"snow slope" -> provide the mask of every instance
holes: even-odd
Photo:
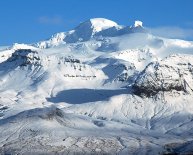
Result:
[[[122,26],[112,21],[102,18],[94,18],[82,23],[72,30],[55,34],[50,39],[29,45],[21,44],[14,44],[13,46],[0,48],[0,154],[71,154],[75,153],[84,154],[148,154],[181,153],[192,153],[193,131],[193,86],[193,42],[176,39],[171,39],[163,38],[150,34],[143,25],[141,21],[136,21],[133,26]]]

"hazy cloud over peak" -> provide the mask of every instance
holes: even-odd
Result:
[[[164,26],[162,27],[148,28],[148,29],[152,34],[162,37],[170,38],[185,39],[192,40],[193,38],[193,29],[189,28],[183,28],[172,26]]]

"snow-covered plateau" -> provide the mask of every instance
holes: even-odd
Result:
[[[82,23],[71,31],[58,33],[52,36],[50,39],[36,43],[28,44],[14,44],[8,47],[0,47],[0,154],[58,154],[116,154],[125,155],[134,154],[138,155],[147,154],[193,154],[193,42],[176,39],[169,39],[153,35],[143,26],[141,21],[137,21],[131,26],[123,26],[109,20],[102,18],[95,18]]]

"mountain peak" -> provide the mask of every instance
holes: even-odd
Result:
[[[82,23],[78,26],[66,36],[65,41],[66,42],[70,42],[85,41],[90,39],[96,34],[99,32],[100,32],[113,27],[117,27],[118,25],[118,24],[110,20],[103,18],[92,18],[94,19],[90,19]]]
[[[138,20],[136,22],[135,20],[134,27],[143,27],[143,22]]]
[[[38,43],[37,47],[45,48],[50,47],[57,46],[61,44],[67,43],[71,43],[87,41],[99,37],[104,37],[102,38],[108,37],[112,37],[119,36],[127,34],[136,33],[145,33],[146,31],[142,25],[142,22],[140,21],[135,21],[134,26],[123,26],[119,25],[115,22],[108,19],[102,18],[92,18],[80,24],[72,30],[67,32],[59,33],[53,36],[52,37],[52,38],[47,41],[43,41],[39,43]]]
[[[118,24],[113,21],[103,18],[92,18],[94,19],[90,19],[89,22],[91,23],[92,27],[95,32],[100,32],[101,31],[109,28],[118,26]]]

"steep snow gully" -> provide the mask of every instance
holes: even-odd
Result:
[[[13,44],[12,46],[0,48],[0,134],[0,154],[126,154],[124,155],[133,154],[193,154],[193,42],[176,39],[168,39],[153,35],[143,26],[141,21],[136,21],[133,26],[123,26],[109,20],[102,18],[95,18],[82,23],[72,30],[55,34],[50,39],[27,45],[25,44]]]

